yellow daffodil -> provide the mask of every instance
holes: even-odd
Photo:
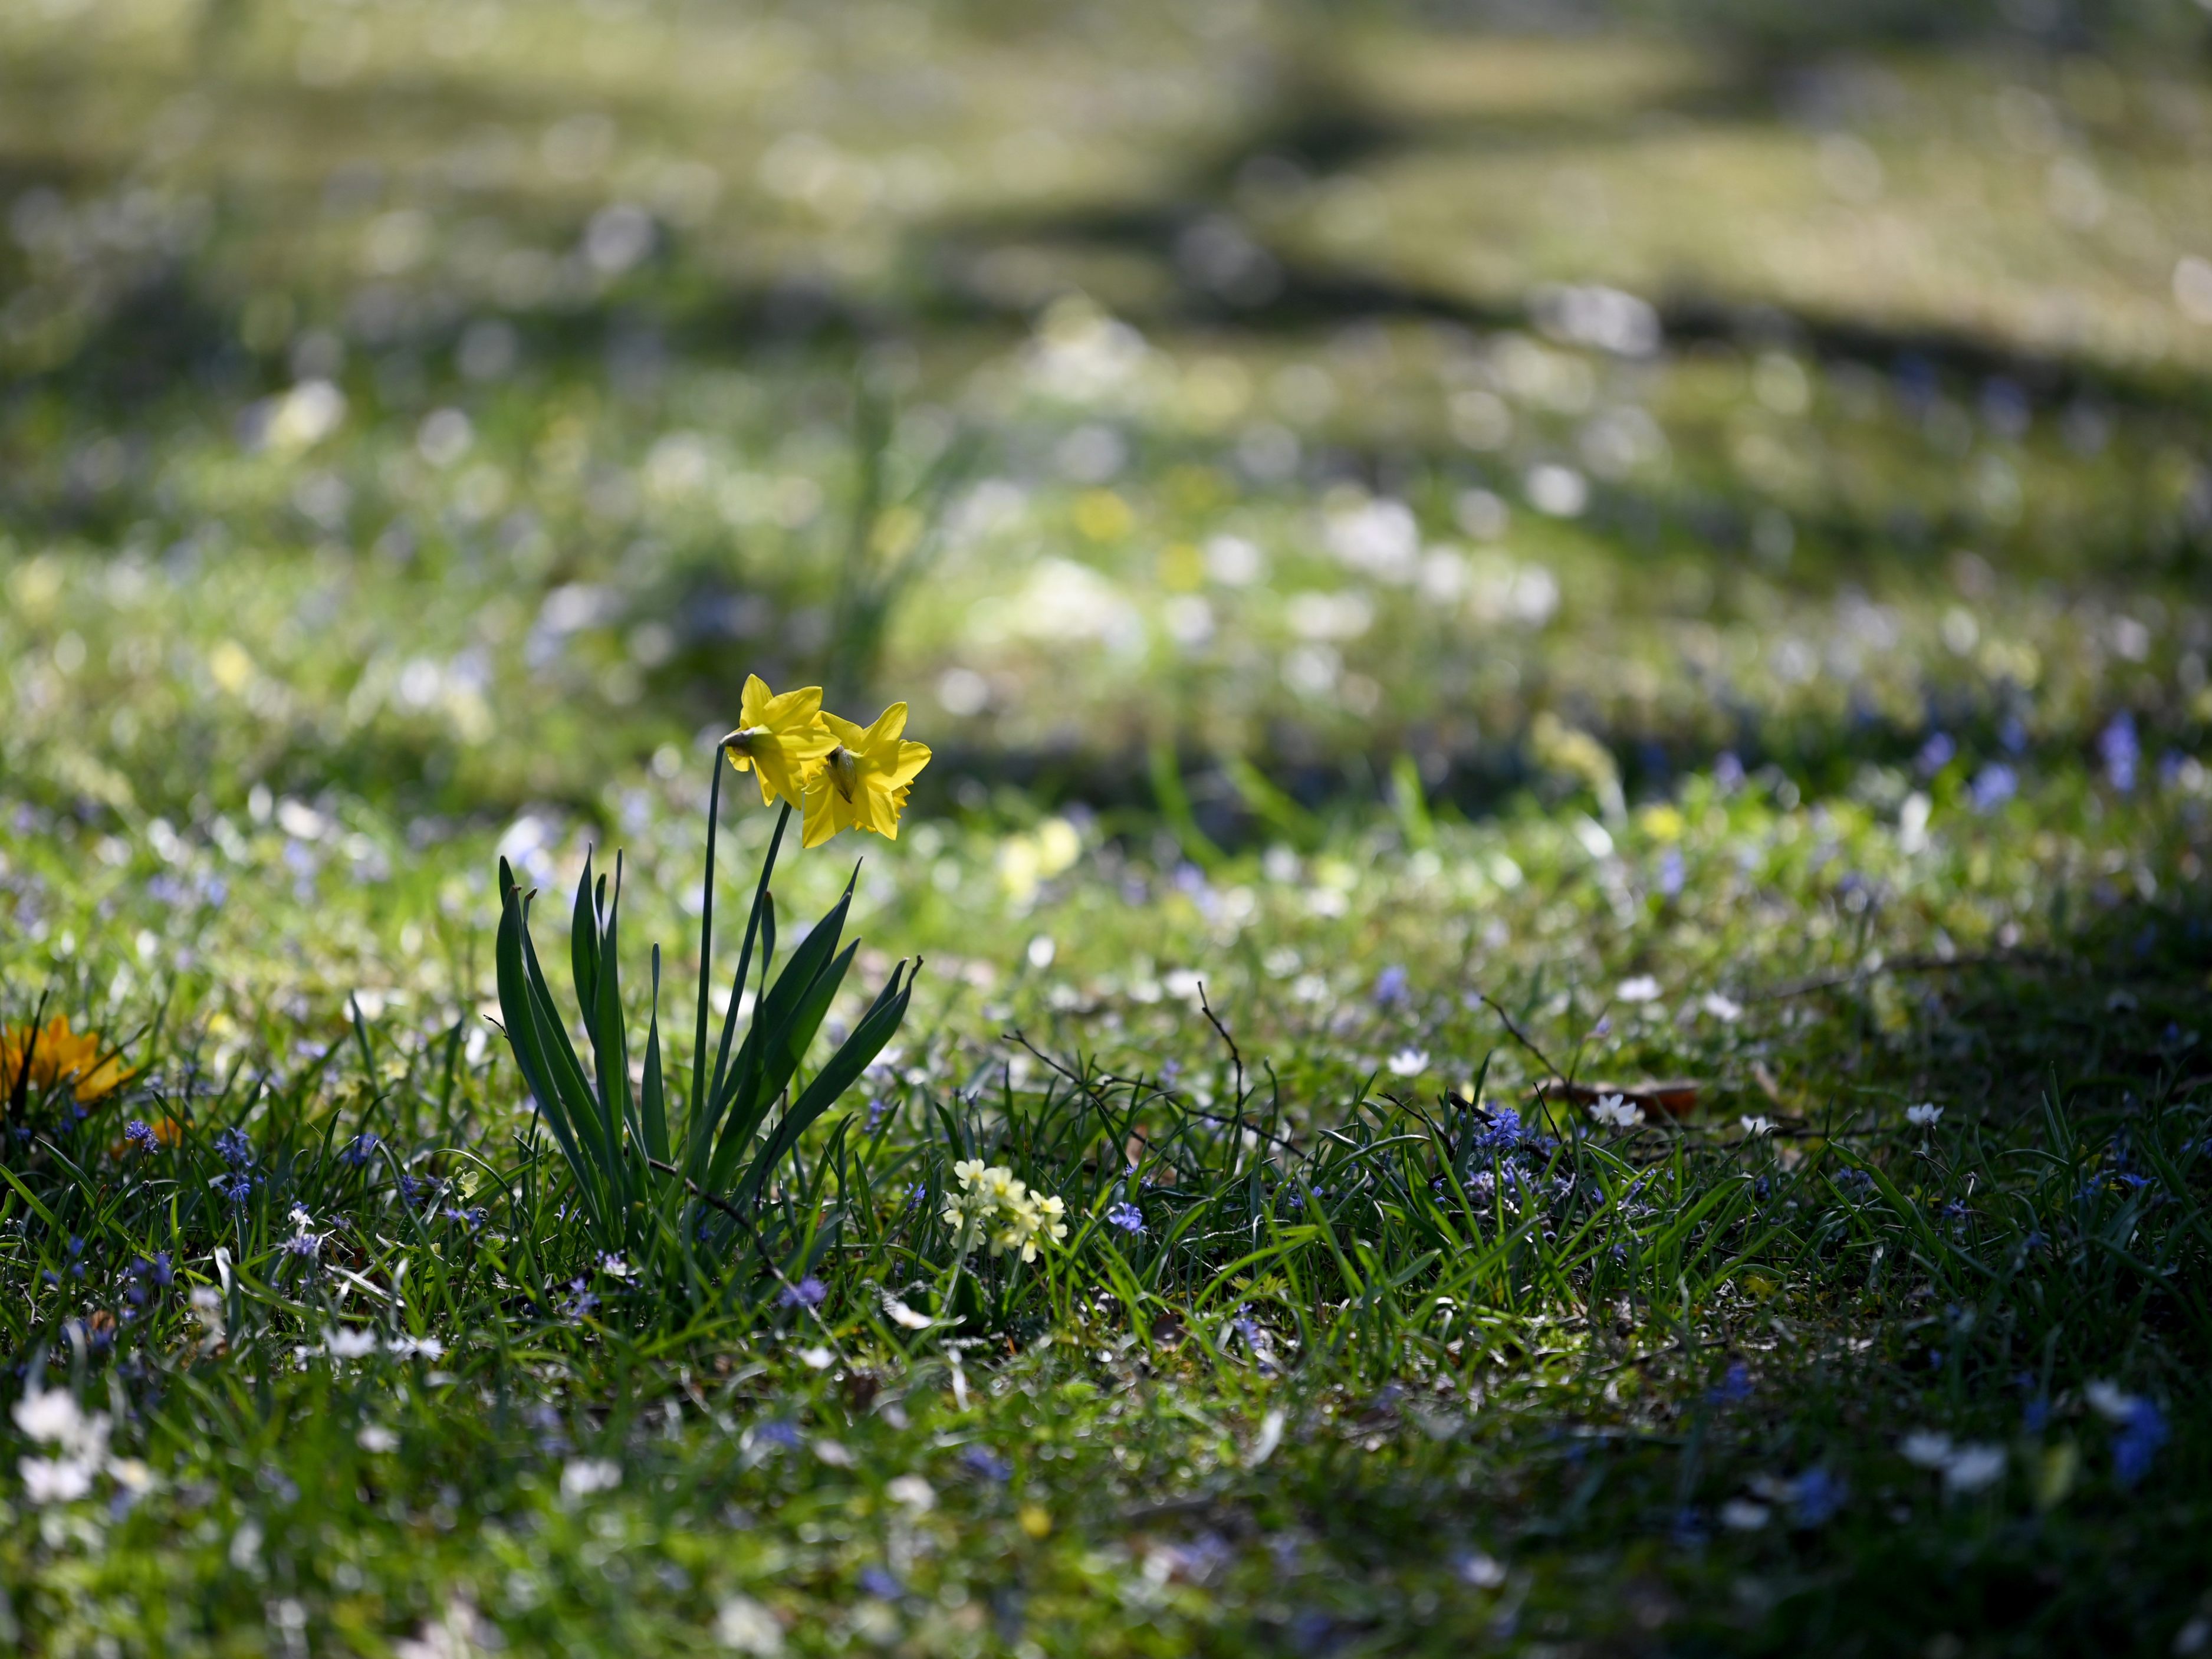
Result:
[[[829,713],[822,717],[836,739],[818,769],[810,779],[805,790],[804,845],[816,848],[846,828],[855,828],[895,838],[911,781],[927,763],[932,753],[927,745],[902,739],[908,705],[901,702],[891,706],[867,729]]]
[[[809,783],[838,741],[823,720],[820,687],[809,687],[774,696],[758,675],[749,675],[742,693],[740,725],[721,739],[721,747],[738,772],[755,772],[765,806],[780,797],[794,807],[806,811],[805,794]]]
[[[64,1084],[72,1085],[76,1102],[86,1105],[106,1095],[136,1074],[112,1054],[102,1059],[102,1041],[96,1033],[71,1033],[66,1018],[58,1016],[43,1028],[23,1026],[0,1030],[0,1099],[11,1098],[24,1081],[27,1065],[28,1089],[40,1092]]]

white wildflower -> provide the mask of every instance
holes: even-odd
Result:
[[[2087,1402],[2100,1415],[2114,1424],[2126,1424],[2131,1418],[2138,1407],[2136,1399],[2109,1381],[2100,1379],[2089,1382],[2083,1390]]]
[[[1762,1115],[1741,1116],[1739,1121],[1741,1127],[1747,1136],[1756,1137],[1770,1134],[1774,1131],[1777,1126],[1774,1120]]]
[[[622,1470],[618,1464],[609,1459],[587,1459],[571,1460],[564,1468],[561,1480],[561,1491],[562,1497],[572,1500],[617,1487],[622,1481]]]
[[[378,1340],[374,1332],[368,1328],[326,1328],[324,1341],[325,1350],[331,1358],[340,1359],[357,1359],[373,1353],[378,1346]]]
[[[386,1454],[397,1449],[400,1438],[394,1431],[383,1425],[370,1423],[362,1426],[356,1435],[356,1444],[363,1450],[374,1454]]]
[[[1963,1446],[1955,1450],[1943,1469],[1945,1490],[1954,1493],[1970,1493],[1982,1490],[2002,1477],[2008,1458],[2004,1449],[1995,1444],[1975,1443]]]
[[[1408,1045],[1395,1053],[1388,1060],[1388,1068],[1394,1075],[1405,1078],[1417,1077],[1428,1068],[1430,1056],[1426,1051]]]
[[[36,1504],[68,1503],[85,1497],[90,1490],[94,1467],[85,1460],[71,1457],[54,1458],[23,1457],[18,1466],[27,1498]]]
[[[1507,1577],[1506,1568],[1493,1557],[1480,1549],[1471,1549],[1460,1556],[1455,1565],[1457,1576],[1470,1587],[1485,1589],[1496,1589],[1504,1583]]]
[[[927,1480],[917,1475],[907,1474],[894,1478],[886,1484],[885,1493],[894,1502],[918,1514],[927,1512],[935,1506],[935,1493]]]
[[[1285,1411],[1279,1407],[1269,1410],[1263,1418],[1261,1431],[1246,1461],[1246,1468],[1255,1468],[1267,1461],[1279,1446],[1287,1420]]]
[[[1731,1499],[1722,1507],[1718,1516],[1723,1524],[1733,1530],[1754,1531],[1765,1528],[1771,1513],[1765,1505],[1746,1499]]]
[[[111,1421],[106,1413],[84,1413],[66,1390],[33,1389],[15,1403],[12,1413],[18,1426],[34,1442],[56,1446],[72,1458],[96,1469],[105,1460]]]
[[[64,1443],[73,1440],[80,1431],[83,1419],[73,1396],[64,1390],[45,1390],[34,1387],[14,1405],[12,1415],[18,1427],[33,1440],[45,1443]]]
[[[1603,1096],[1588,1109],[1591,1119],[1601,1126],[1620,1129],[1632,1128],[1643,1121],[1642,1109],[1619,1093]]]
[[[759,1601],[739,1594],[724,1600],[718,1611],[715,1626],[716,1639],[724,1647],[762,1659],[771,1659],[784,1650],[783,1630],[773,1613]]]
[[[901,1299],[886,1293],[884,1297],[884,1307],[890,1318],[902,1328],[918,1331],[933,1328],[938,1322],[929,1316],[919,1312]]]
[[[1951,1436],[1941,1431],[1915,1431],[1905,1436],[1899,1447],[1902,1456],[1917,1467],[1930,1469],[1942,1468],[1949,1462],[1954,1449]]]
[[[1905,1115],[1908,1122],[1915,1127],[1928,1127],[1936,1123],[1943,1115],[1944,1108],[1929,1103],[1923,1103],[1909,1107]]]

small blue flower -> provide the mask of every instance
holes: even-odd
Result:
[[[151,1153],[158,1149],[158,1141],[152,1127],[143,1120],[134,1119],[126,1123],[124,1138],[126,1143],[140,1151]]]
[[[1708,1542],[1710,1534],[1703,1516],[1694,1505],[1684,1505],[1675,1512],[1670,1529],[1671,1537],[1677,1547],[1690,1550],[1700,1549]]]
[[[216,1188],[229,1202],[241,1206],[248,1201],[255,1183],[254,1177],[248,1173],[239,1172],[227,1177],[218,1178],[216,1183]]]
[[[786,1307],[817,1308],[827,1297],[827,1286],[817,1278],[809,1275],[794,1284],[787,1285],[780,1293],[779,1301]]]
[[[1708,1402],[1718,1405],[1735,1405],[1750,1398],[1754,1389],[1747,1368],[1741,1362],[1735,1362],[1729,1366],[1720,1384],[1708,1392]]]
[[[353,1137],[341,1151],[339,1156],[342,1162],[356,1170],[365,1167],[370,1161],[380,1146],[379,1137],[373,1133],[364,1132]]]
[[[213,1141],[214,1151],[234,1170],[242,1170],[251,1167],[255,1159],[251,1142],[240,1129],[231,1127],[218,1133]]]
[[[1516,1109],[1508,1105],[1492,1109],[1488,1121],[1477,1127],[1469,1143],[1476,1153],[1486,1157],[1510,1157],[1523,1149],[1525,1136],[1521,1117]]]
[[[1409,975],[1402,966],[1393,964],[1385,967],[1377,976],[1371,993],[1373,1000],[1378,1005],[1388,1006],[1406,1001],[1410,995]]]
[[[1917,755],[1915,762],[1916,769],[1923,776],[1930,777],[1942,771],[1956,757],[1957,748],[1954,740],[1947,733],[1939,731],[1930,735]]]
[[[1790,1486],[1789,1498],[1799,1525],[1814,1528],[1825,1524],[1840,1510],[1849,1493],[1845,1483],[1822,1468],[1817,1466],[1804,1472]]]
[[[961,1453],[960,1462],[964,1468],[981,1478],[995,1482],[1002,1482],[1008,1479],[1012,1472],[1009,1465],[991,1449],[980,1445],[970,1445]]]
[[[1658,890],[1664,897],[1672,898],[1679,896],[1684,888],[1686,877],[1684,860],[1679,848],[1669,847],[1662,854],[1660,860],[1657,880]]]
[[[2002,763],[1990,763],[1978,772],[1970,787],[1970,800],[1975,811],[1984,813],[1992,811],[2014,798],[2018,790],[2017,774],[2012,767]]]
[[[803,1438],[797,1426],[787,1419],[769,1419],[758,1424],[755,1431],[757,1440],[796,1450],[803,1443]]]
[[[2149,1471],[2158,1453],[2170,1437],[2169,1430],[2155,1403],[2148,1398],[2137,1396],[2131,1401],[2126,1419],[2112,1443],[2116,1478],[2123,1486],[2133,1486]]]
[[[2125,710],[2115,715],[2100,733],[2096,745],[2112,787],[2122,794],[2133,792],[2142,754],[2132,715]]]
[[[600,1304],[600,1298],[590,1290],[586,1280],[580,1276],[570,1280],[568,1288],[571,1293],[562,1303],[561,1310],[563,1317],[572,1322],[580,1322],[590,1316]]]
[[[898,1579],[882,1565],[872,1565],[863,1570],[859,1577],[859,1586],[864,1594],[885,1601],[896,1600],[903,1594],[903,1587]]]
[[[1112,1206],[1105,1212],[1105,1218],[1110,1224],[1133,1235],[1140,1234],[1144,1231],[1143,1217],[1136,1206],[1125,1200]]]

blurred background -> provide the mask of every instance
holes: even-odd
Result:
[[[1437,810],[1479,813],[1523,789],[1618,813],[1684,769],[1774,764],[1808,795],[1949,768],[2000,800],[2035,766],[2151,767],[2212,720],[2212,15],[2191,0],[1998,0],[1991,5],[1683,0],[1679,3],[738,3],[679,0],[14,0],[0,15],[0,762],[18,799],[199,818],[255,799],[359,797],[423,826],[597,802],[617,774],[675,775],[732,718],[744,675],[823,683],[854,717],[902,696],[938,755],[916,810],[982,811],[999,799],[1164,805],[1216,842],[1299,838],[1331,804],[1416,791]]]

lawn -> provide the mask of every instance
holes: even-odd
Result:
[[[0,1634],[35,1655],[625,1653],[2212,1653],[2212,1063],[2202,1038],[2212,978],[2212,98],[2202,15],[2118,6],[1838,35],[1781,8],[1702,6],[1476,26],[1441,8],[1089,6],[35,0],[0,15]],[[858,729],[899,701],[929,758],[905,797]],[[749,675],[859,724],[775,726],[744,694]],[[755,787],[789,753],[793,814]]]

